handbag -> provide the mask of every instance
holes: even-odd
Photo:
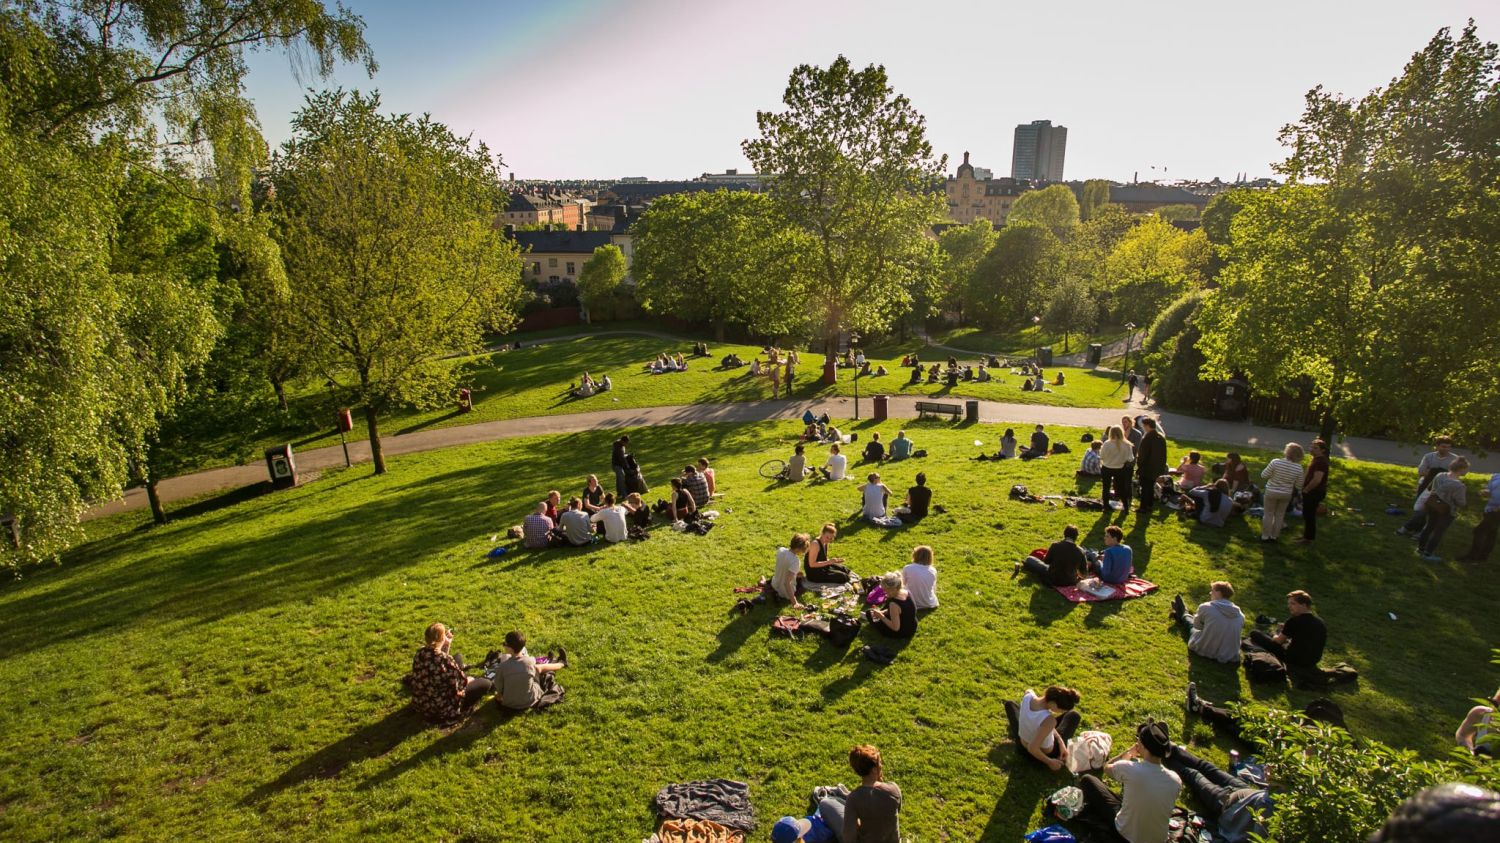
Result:
[[[1453,512],[1451,505],[1435,493],[1429,493],[1427,500],[1424,505],[1423,511],[1431,515],[1444,516],[1450,516]]]

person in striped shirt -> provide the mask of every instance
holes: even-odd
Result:
[[[1302,462],[1305,455],[1302,447],[1296,443],[1288,443],[1284,449],[1282,457],[1273,459],[1262,472],[1262,478],[1266,480],[1264,493],[1261,542],[1273,542],[1278,539],[1284,524],[1285,516],[1295,489],[1302,484],[1304,473]]]

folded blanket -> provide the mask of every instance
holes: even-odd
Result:
[[[1122,585],[1112,586],[1109,595],[1099,596],[1074,586],[1054,586],[1055,589],[1071,602],[1097,602],[1129,599],[1143,596],[1156,591],[1159,586],[1141,578],[1133,576]]]
[[[654,797],[654,808],[665,819],[685,819],[708,820],[736,829],[751,831],[756,827],[755,815],[749,799],[749,789],[746,783],[722,779],[712,779],[703,781],[666,785]]]
[[[745,833],[710,821],[669,819],[664,821],[656,834],[647,843],[745,843]]]

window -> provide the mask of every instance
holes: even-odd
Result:
[[[553,283],[557,283],[560,279],[557,275],[553,275],[549,277],[549,281]]]
[[[548,259],[548,268],[555,268],[558,266],[558,262],[557,258],[553,257]]]
[[[533,276],[539,276],[541,271],[541,266],[540,262],[533,262]]]
[[[566,262],[566,274],[570,276],[575,274],[575,262]]]

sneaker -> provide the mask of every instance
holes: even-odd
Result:
[[[1181,505],[1179,502],[1170,500],[1166,502],[1166,507],[1173,510],[1181,510]]]
[[[1172,603],[1170,612],[1173,620],[1180,620],[1185,614],[1185,604],[1180,594],[1174,596]]]
[[[1404,527],[1398,527],[1394,532],[1394,534],[1400,536],[1404,536],[1408,535],[1408,531]]]
[[[1190,682],[1187,686],[1186,695],[1188,712],[1197,713],[1201,710],[1202,703],[1197,692],[1197,687],[1195,682]]]

